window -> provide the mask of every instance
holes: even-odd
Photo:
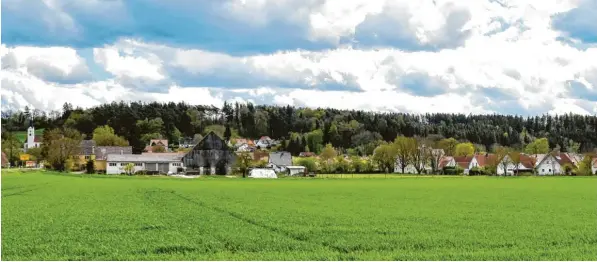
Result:
[[[553,170],[549,169],[549,173],[550,172]]]
[[[117,163],[109,163],[109,166],[117,166]]]
[[[135,163],[135,166],[141,166],[144,164],[140,163]]]
[[[182,166],[182,164],[180,163],[172,163],[172,165],[178,167]]]
[[[542,171],[543,172],[545,172],[543,168]]]

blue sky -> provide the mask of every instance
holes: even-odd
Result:
[[[63,0],[5,0],[2,4],[2,110],[28,107],[46,110],[59,109],[65,101],[84,108],[112,101],[183,101],[193,104],[221,105],[226,100],[253,103],[403,112],[497,113],[530,115],[553,113],[597,114],[597,23],[591,22],[597,14],[597,0],[533,0],[525,1],[459,0],[412,1],[402,0],[364,0],[346,1],[324,0],[172,0],[168,1],[146,0],[93,0],[85,1]]]

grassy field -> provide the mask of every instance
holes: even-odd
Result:
[[[330,260],[594,260],[597,256],[597,177],[531,177],[509,178],[483,177],[403,177],[399,179],[370,178],[340,179],[294,179],[260,180],[235,178],[193,179],[61,175],[47,172],[2,172],[2,260]]]

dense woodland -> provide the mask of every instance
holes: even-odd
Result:
[[[305,151],[320,153],[324,146],[329,143],[342,152],[352,150],[361,155],[370,155],[382,141],[392,141],[398,136],[421,137],[437,141],[443,138],[452,138],[473,143],[478,151],[489,152],[498,145],[521,149],[536,138],[543,137],[548,139],[550,148],[558,148],[563,152],[589,152],[597,149],[597,116],[565,115],[555,116],[547,115],[528,117],[505,115],[474,115],[437,113],[421,115],[402,113],[384,113],[330,109],[319,109],[227,103],[221,108],[210,106],[195,106],[182,103],[126,103],[122,102],[103,105],[87,109],[75,108],[66,103],[61,111],[44,112],[38,110],[2,111],[2,133],[26,130],[31,117],[36,128],[70,127],[77,130],[87,138],[91,138],[95,129],[108,124],[116,134],[126,139],[133,148],[133,152],[140,153],[150,138],[164,137],[176,144],[186,137],[199,139],[209,131],[213,131],[226,138],[234,137],[257,138],[264,136],[282,140],[282,148],[296,154]]]

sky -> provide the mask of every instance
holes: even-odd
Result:
[[[1,110],[16,110],[28,107],[47,111],[60,109],[65,102],[85,108],[115,101],[158,101],[221,106],[224,101],[276,105],[354,109],[382,112],[504,114],[531,115],[573,113],[597,116],[597,0],[232,0],[3,0],[1,8]]]

